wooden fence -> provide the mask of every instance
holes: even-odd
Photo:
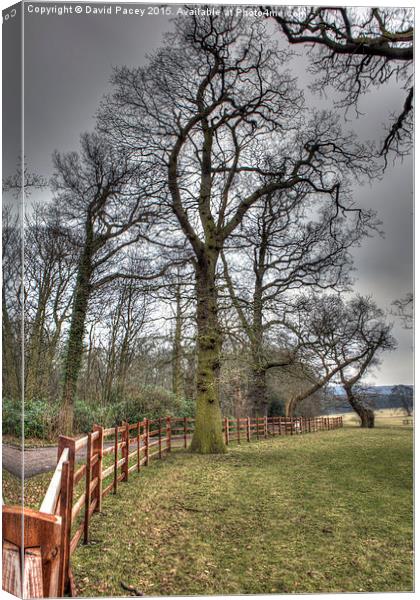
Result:
[[[3,506],[3,590],[23,598],[62,597],[66,591],[75,596],[74,583],[70,566],[70,559],[81,540],[86,545],[89,541],[89,526],[93,513],[101,511],[102,499],[110,493],[117,493],[121,482],[127,483],[132,472],[138,472],[154,458],[161,458],[175,446],[186,448],[194,430],[194,419],[166,417],[108,428],[95,425],[91,433],[78,439],[64,436],[59,437],[57,466],[38,512],[18,506]],[[226,445],[282,435],[295,435],[339,428],[343,425],[342,417],[297,418],[273,417],[223,419],[223,433]]]

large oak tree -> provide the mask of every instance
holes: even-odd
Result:
[[[222,8],[219,15],[183,17],[175,21],[175,32],[167,35],[164,44],[142,68],[117,68],[113,75],[114,91],[104,102],[99,115],[99,125],[115,144],[134,153],[167,186],[162,201],[188,241],[194,266],[195,280],[197,336],[197,395],[196,426],[191,449],[203,453],[224,452],[218,386],[222,341],[216,280],[222,251],[228,239],[240,226],[246,213],[265,196],[281,190],[298,190],[302,193],[328,195],[340,204],[340,188],[347,173],[359,174],[370,167],[366,150],[355,142],[353,136],[343,134],[334,120],[327,114],[311,115],[306,112],[294,78],[283,68],[288,54],[280,51],[265,30],[265,23],[231,15]]]

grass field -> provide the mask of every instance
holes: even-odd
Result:
[[[131,482],[121,485],[117,496],[109,495],[104,502],[103,512],[91,521],[91,545],[78,547],[72,562],[79,596],[125,595],[120,582],[135,587],[146,595],[333,592],[410,591],[413,587],[412,561],[412,430],[382,427],[374,430],[348,429],[264,441],[233,447],[224,456],[197,456],[179,452],[131,477]]]

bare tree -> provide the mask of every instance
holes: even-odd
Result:
[[[314,199],[291,194],[281,200],[272,195],[267,196],[261,205],[248,213],[241,229],[232,240],[227,250],[231,251],[230,268],[227,261],[229,255],[227,251],[222,255],[228,291],[250,345],[252,378],[249,393],[250,404],[256,415],[267,415],[268,405],[266,374],[270,369],[286,367],[294,362],[295,353],[282,350],[278,343],[284,328],[282,319],[283,301],[290,302],[290,296],[298,290],[311,289],[347,289],[351,281],[352,258],[348,251],[373,229],[376,220],[370,211],[355,210],[351,203],[338,212],[334,202],[326,197],[317,203]]]
[[[115,284],[113,290],[103,290],[103,296],[99,305],[103,307],[103,301],[106,297],[109,310],[104,319],[102,307],[102,316],[98,320],[99,327],[107,327],[108,335],[101,336],[105,342],[99,345],[103,347],[104,365],[102,399],[103,404],[121,400],[124,396],[129,371],[132,366],[138,350],[138,342],[145,326],[146,320],[149,315],[151,298],[147,296],[147,292],[142,285],[135,281],[122,279]]]
[[[410,151],[412,143],[413,93],[412,69],[414,41],[414,10],[409,8],[284,7],[275,18],[290,44],[307,44],[310,48],[315,49],[310,70],[317,76],[316,89],[323,90],[329,85],[343,94],[339,105],[345,107],[353,106],[357,107],[360,97],[372,87],[378,87],[393,79],[401,84],[405,94],[400,114],[392,115],[387,134],[381,145],[380,153],[386,158],[389,153],[404,154]]]
[[[79,251],[77,273],[70,325],[64,362],[63,389],[60,422],[65,433],[71,433],[73,428],[73,405],[83,352],[83,342],[88,305],[93,291],[122,277],[142,280],[155,277],[153,273],[148,272],[139,267],[135,275],[124,270],[124,258],[128,248],[140,240],[155,214],[151,199],[146,194],[145,189],[150,192],[150,180],[131,159],[130,153],[121,150],[117,152],[97,134],[84,134],[81,139],[81,154],[73,153],[62,155],[55,153],[54,160],[56,172],[53,181],[53,186],[56,193],[56,202],[62,217],[69,225],[74,227],[78,237]]]
[[[391,393],[393,397],[397,399],[406,413],[408,417],[411,417],[413,412],[413,390],[412,386],[404,385],[397,385],[392,388]]]
[[[43,189],[47,184],[43,177],[30,171],[25,160],[19,157],[16,171],[11,175],[6,175],[2,182],[3,199],[2,216],[2,261],[3,267],[2,290],[2,326],[3,388],[5,396],[17,400],[21,399],[23,386],[22,375],[22,348],[24,348],[23,330],[22,326],[24,314],[24,297],[23,280],[24,276],[22,256],[23,240],[22,232],[23,222],[22,199],[29,196],[34,189]]]
[[[294,397],[288,407],[288,413],[292,414],[296,405],[309,395],[319,390],[327,383],[338,377],[345,390],[349,403],[361,418],[362,427],[373,427],[374,417],[372,411],[361,402],[354,389],[370,367],[377,364],[379,353],[395,349],[396,343],[390,332],[392,327],[384,321],[384,312],[377,307],[371,299],[358,296],[345,303],[340,296],[331,295],[322,297],[301,297],[295,308],[294,324],[289,324],[300,341],[306,364],[312,365],[318,374],[316,380],[306,391]]]
[[[46,398],[55,396],[56,392],[50,389],[57,362],[56,358],[64,327],[70,315],[77,264],[75,257],[75,249],[71,239],[71,233],[61,221],[60,215],[53,206],[34,205],[26,218],[24,255],[25,259],[25,278],[24,282],[25,302],[25,394],[28,399],[36,397]]]
[[[354,142],[354,136],[344,136],[328,114],[304,117],[302,98],[290,73],[279,73],[279,67],[286,59],[265,32],[263,23],[232,15],[223,9],[219,16],[183,17],[175,22],[175,33],[167,35],[165,44],[150,60],[146,67],[132,69],[125,67],[116,70],[113,79],[115,91],[103,104],[99,124],[115,143],[136,152],[166,184],[166,203],[189,244],[195,271],[197,338],[197,400],[196,425],[191,450],[204,453],[225,451],[220,424],[221,416],[218,387],[222,341],[216,280],[221,251],[250,208],[267,195],[278,190],[306,189],[308,193],[329,194],[338,200],[344,172],[360,173],[370,169],[367,150]]]
[[[12,175],[6,176],[3,179],[2,185],[4,194],[11,193],[16,197],[18,197],[24,193],[26,197],[31,194],[32,191],[36,190],[45,189],[48,185],[48,181],[42,175],[30,171],[26,159],[22,160],[20,158],[16,170]]]
[[[12,206],[4,204],[2,210],[2,266],[3,270],[2,285],[2,367],[3,393],[5,398],[10,398],[17,401],[21,398],[22,388],[22,380],[21,373],[22,363],[21,359],[22,351],[22,299],[21,295],[22,261],[21,249],[22,245],[21,226],[19,214],[12,210]]]
[[[414,297],[412,292],[407,292],[404,297],[396,300],[392,303],[392,307],[391,314],[396,316],[400,318],[405,329],[413,329],[413,321],[414,301]]]

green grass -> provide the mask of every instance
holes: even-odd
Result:
[[[198,456],[179,451],[130,477],[130,482],[120,484],[117,496],[110,495],[103,501],[103,514],[94,516],[91,523],[91,544],[77,548],[72,563],[79,596],[126,595],[120,582],[136,587],[146,595],[291,593],[330,592],[411,591],[413,587],[412,520],[412,431],[394,428],[367,430],[349,429],[290,437],[233,446],[223,456]]]

